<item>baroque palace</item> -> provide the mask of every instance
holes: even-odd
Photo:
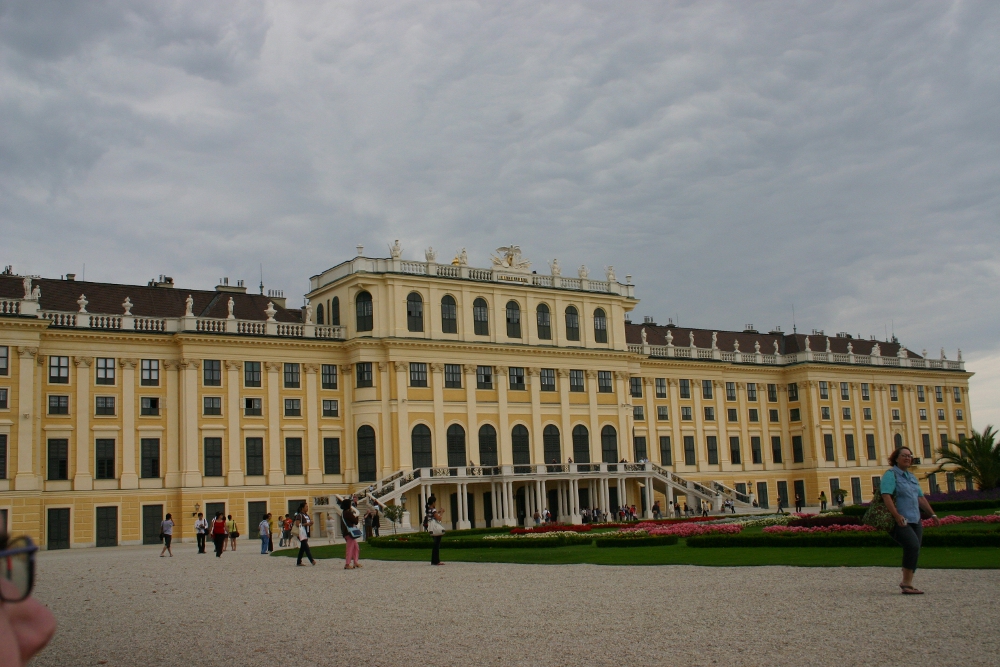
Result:
[[[165,276],[141,286],[19,276],[8,269],[0,278],[0,511],[14,534],[28,534],[51,548],[156,543],[162,516],[173,513],[176,536],[193,541],[196,513],[229,512],[251,537],[264,512],[283,513],[305,500],[322,516],[333,495],[367,490],[384,503],[407,506],[404,527],[417,527],[425,498],[434,492],[453,526],[512,525],[546,506],[563,521],[579,522],[582,508],[635,504],[647,515],[655,501],[772,506],[800,495],[810,504],[843,488],[850,503],[870,500],[892,449],[905,444],[926,460],[945,439],[962,438],[969,422],[968,374],[961,360],[931,359],[891,341],[864,340],[841,334],[705,330],[627,320],[638,301],[630,277],[619,283],[611,266],[596,280],[584,268],[567,278],[555,260],[546,276],[533,271],[516,246],[498,249],[491,268],[471,268],[464,251],[450,263],[438,263],[431,248],[423,261],[405,261],[397,241],[386,259],[357,256],[311,278],[307,307],[289,309],[281,293],[252,294],[225,279],[213,290],[182,290]]]

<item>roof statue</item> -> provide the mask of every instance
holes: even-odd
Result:
[[[265,310],[265,314],[267,315],[267,322],[275,322],[274,316],[277,311],[274,306],[273,302],[269,301]]]
[[[811,350],[811,345],[810,341],[809,336],[805,336],[805,351],[810,352]]]
[[[434,263],[436,260],[437,254],[433,247],[429,246],[425,251],[425,258],[428,263]]]
[[[305,307],[305,315],[304,324],[309,325],[313,324],[313,309],[311,303],[307,303]]]
[[[41,296],[41,290],[40,285],[35,285],[31,293],[31,300],[39,301]]]
[[[27,300],[31,298],[32,290],[32,279],[29,277],[24,277],[22,282],[24,290],[24,299]]]
[[[945,361],[946,357],[945,351],[944,347],[941,347],[940,354],[940,359]]]
[[[616,278],[613,265],[608,265],[605,269],[607,281],[612,283],[616,282]]]
[[[754,347],[755,353],[759,354],[760,353],[760,349],[761,347],[759,341],[755,341]]]
[[[718,333],[714,331],[712,333],[712,338],[711,349],[717,349],[717,341]]]
[[[468,254],[466,248],[463,247],[457,257],[459,266],[468,266]]]
[[[690,330],[689,335],[689,341],[690,345],[688,345],[692,348],[696,347],[694,338],[695,340],[694,332]]]
[[[957,352],[957,359],[958,361],[962,361],[962,352],[960,348],[959,348]]]
[[[853,354],[853,344],[850,342],[849,341],[847,346],[848,354]]]
[[[189,294],[185,301],[185,317],[193,317],[193,308],[194,302],[193,297]]]
[[[129,297],[126,298],[122,305],[124,309],[124,316],[131,316],[131,310],[133,305]]]
[[[645,327],[644,327],[640,330],[641,340],[643,345],[647,345],[647,335]]]
[[[85,296],[86,295],[81,294],[81,295],[77,301],[79,308],[79,313],[87,313],[86,307],[89,303]]]
[[[578,275],[581,280],[588,278],[589,272],[586,265],[581,265],[578,270]]]
[[[773,341],[774,352],[775,356],[780,354],[779,345],[777,340]]]
[[[739,343],[738,339],[736,340],[734,340],[734,352],[740,352]]]
[[[516,245],[510,245],[495,249],[499,256],[495,255],[491,255],[492,264],[494,269],[510,270],[520,272],[527,272],[530,268],[531,262],[522,258],[521,249]]]
[[[871,356],[881,356],[880,345],[876,342],[873,346],[871,353]]]
[[[668,329],[666,336],[666,340],[668,348],[673,346],[673,336],[671,330]]]
[[[393,259],[400,259],[402,252],[402,248],[400,244],[398,239],[396,239],[393,244],[389,246],[390,254]]]
[[[561,276],[561,267],[559,264],[558,259],[553,259],[549,265],[551,272],[551,276]]]
[[[227,319],[235,319],[234,312],[235,303],[233,297],[230,297],[227,304],[227,309],[228,313],[227,315]]]
[[[826,352],[829,353],[831,352],[831,343],[829,337],[826,337]]]

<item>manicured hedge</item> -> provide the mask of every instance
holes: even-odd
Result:
[[[859,517],[843,515],[834,515],[830,516],[823,516],[801,519],[790,520],[787,525],[791,527],[818,527],[836,525],[858,525],[862,523]]]
[[[655,546],[674,545],[678,543],[678,537],[671,535],[662,535],[658,536],[653,536],[637,538],[611,538],[595,539],[596,546],[600,548],[619,547]]]
[[[839,535],[835,533],[791,534],[765,534],[707,535],[687,538],[687,546],[698,548],[733,547],[896,547],[900,546],[886,533],[851,533]],[[923,547],[981,547],[1000,546],[1000,533],[994,532],[940,533],[929,531],[923,535]]]
[[[572,536],[561,536],[534,538],[519,538],[488,540],[480,538],[460,539],[446,539],[442,541],[441,548],[446,549],[505,548],[548,548],[591,544],[594,538],[590,536]],[[385,538],[373,538],[368,541],[369,546],[380,548],[415,549],[431,549],[433,545],[433,539],[416,539],[407,541]]]
[[[866,505],[853,505],[849,506],[845,506],[842,511],[843,515],[851,517],[863,517],[868,508]]]
[[[995,500],[988,499],[984,500],[955,501],[931,503],[936,512],[948,512],[972,510],[1000,508],[1000,500]],[[852,505],[843,507],[843,515],[862,517],[868,508],[867,505]]]

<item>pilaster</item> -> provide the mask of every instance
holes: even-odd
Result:
[[[540,403],[540,383],[539,379],[540,371],[538,367],[526,367],[526,380],[530,394],[531,416],[531,443],[532,461],[538,463],[545,463],[543,451],[542,425]]]
[[[443,405],[443,364],[438,362],[429,364],[430,375],[429,379],[432,389],[433,402],[434,424],[433,434],[434,450],[433,462],[437,465],[448,465],[447,440],[445,428],[445,421]]]
[[[320,465],[319,433],[317,412],[320,408],[317,395],[317,374],[319,370],[319,364],[307,363],[303,365],[306,388],[305,408],[307,430],[306,434],[308,458],[307,462],[306,479],[307,484],[318,484],[322,482],[322,470]]]
[[[266,374],[268,441],[268,484],[284,484],[284,470],[281,458],[281,436],[280,421],[281,415],[280,376],[282,365],[278,362],[265,362]]]
[[[122,404],[121,406],[122,424],[122,466],[119,486],[123,489],[132,489],[138,487],[138,478],[136,462],[136,423],[135,419],[136,399],[135,394],[136,370],[139,366],[139,359],[123,358],[118,362],[121,373]]]
[[[392,363],[395,371],[395,379],[397,402],[397,438],[399,446],[400,467],[405,469],[412,468],[412,445],[409,435],[408,408],[408,388],[407,377],[408,365],[403,362],[397,361]]]
[[[79,356],[73,359],[76,369],[76,469],[73,480],[73,490],[91,490],[93,486],[93,475],[90,469],[91,434],[90,429],[90,417],[91,411],[89,391],[91,383],[90,378],[90,368],[93,362],[93,357]]]
[[[513,465],[512,448],[512,443],[509,420],[507,400],[508,382],[508,366],[497,366],[494,370],[494,382],[497,390],[498,398],[499,448],[498,456],[500,465]]]
[[[182,486],[181,465],[182,453],[180,443],[181,415],[180,404],[179,363],[175,360],[165,360],[163,364],[166,378],[166,425],[165,442],[161,443],[161,452],[164,456],[164,485],[168,488],[177,488]],[[130,368],[134,369],[136,360],[129,360],[132,364]]]
[[[200,361],[193,359],[183,359],[179,362],[180,372],[181,402],[181,441],[180,446],[182,453],[181,463],[182,477],[182,486],[187,487],[199,487],[203,485],[202,468],[201,468],[198,425],[198,370],[200,366]]]
[[[34,400],[35,390],[35,362],[39,348],[23,346],[17,348],[19,359],[19,377],[17,405],[18,422],[17,470],[13,485],[16,490],[34,490],[40,488],[42,478],[40,469],[36,472],[34,465],[35,459],[33,449],[33,432],[35,424]]]
[[[226,385],[228,436],[228,459],[227,486],[242,486],[245,482],[244,468],[242,464],[240,418],[240,379],[241,361],[228,360],[224,362],[226,370]]]

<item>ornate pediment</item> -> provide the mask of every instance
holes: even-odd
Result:
[[[528,273],[530,270],[531,262],[522,258],[521,251],[518,245],[511,245],[503,247],[496,248],[497,255],[491,255],[492,266],[496,270],[509,271],[523,273]]]

